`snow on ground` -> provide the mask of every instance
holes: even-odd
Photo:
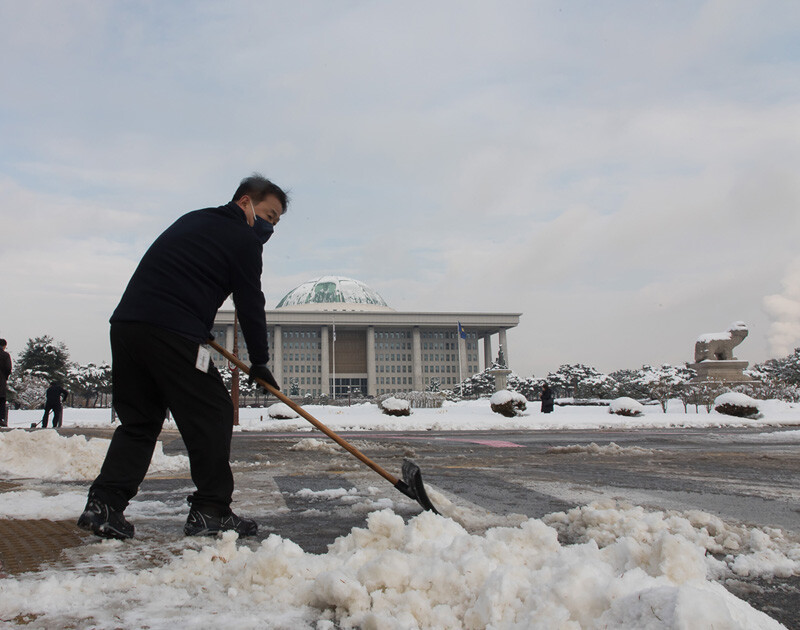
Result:
[[[610,505],[592,506],[548,517],[552,523],[532,518],[514,527],[496,527],[480,534],[470,533],[456,521],[427,512],[406,521],[389,509],[370,513],[366,528],[356,528],[330,545],[327,554],[308,554],[294,543],[273,534],[254,549],[237,543],[236,535],[228,534],[197,549],[192,540],[182,554],[160,566],[135,570],[114,562],[114,553],[99,554],[111,570],[76,577],[74,573],[51,570],[0,581],[0,620],[23,614],[36,619],[27,627],[61,627],[70,622],[100,627],[192,628],[233,626],[239,628],[365,628],[639,628],[782,628],[780,624],[735,597],[708,576],[724,564],[706,555],[707,543],[719,548],[715,538],[684,517]],[[768,549],[768,534],[751,535],[746,543]],[[102,542],[101,550],[111,551],[142,543]],[[586,540],[559,542],[559,528]],[[717,526],[717,536],[726,536],[724,524],[707,521],[703,527]]]
[[[749,436],[751,440],[770,442],[800,442],[800,430],[791,430],[789,431],[772,432]]]
[[[110,440],[101,438],[87,438],[81,435],[61,436],[56,431],[44,429],[33,431],[16,430],[0,433],[0,474],[14,478],[36,478],[50,480],[92,480],[98,475],[107,451]],[[168,456],[163,453],[163,444],[159,441],[156,446],[148,473],[153,474],[188,470],[188,457],[182,455]]]
[[[296,495],[312,502],[333,502],[348,510],[370,512],[365,526],[337,539],[324,554],[306,553],[292,541],[273,535],[261,542],[239,541],[230,533],[218,539],[181,539],[167,541],[178,554],[163,553],[164,540],[98,541],[76,570],[54,568],[0,580],[0,620],[22,619],[27,627],[170,628],[176,627],[307,628],[315,629],[510,628],[781,628],[780,624],[733,596],[716,581],[729,576],[800,576],[800,546],[779,530],[731,524],[704,512],[661,512],[613,502],[598,502],[534,520],[520,515],[495,515],[448,499],[431,487],[428,492],[444,516],[425,512],[405,522],[376,488],[319,490],[301,489]],[[609,415],[607,407],[561,407],[546,417],[536,409],[510,420],[490,411],[488,400],[415,410],[411,417],[388,418],[374,405],[306,408],[334,430],[468,430],[729,426],[765,427],[800,426],[800,407],[772,401],[761,403],[762,418],[754,421],[705,412],[684,414],[682,404],[671,404],[667,414],[648,406],[640,419]],[[98,467],[107,446],[104,440],[64,437],[51,430],[0,432],[0,465],[6,477],[28,477],[26,488],[0,494],[0,511],[8,518],[75,518],[86,496],[45,479],[92,478],[90,460]],[[267,419],[263,409],[242,409],[240,430],[305,431],[305,421]],[[64,426],[93,426],[110,423],[109,411],[66,409]],[[169,514],[175,509],[158,501],[133,502],[130,514]],[[28,427],[40,412],[10,412],[11,427]],[[764,433],[800,443],[800,430]],[[178,465],[177,458],[166,458],[167,466]],[[142,564],[141,558],[163,558]]]
[[[338,444],[326,438],[325,439],[311,438],[304,438],[293,445],[287,450],[294,451],[316,451],[324,453],[342,453],[345,451]]]
[[[546,452],[552,454],[587,453],[601,455],[611,455],[634,454],[640,455],[647,454],[652,454],[657,452],[653,449],[642,448],[637,446],[627,447],[620,446],[614,442],[611,442],[607,445],[599,445],[593,442],[587,445],[570,445],[549,447]]]
[[[372,431],[481,430],[486,431],[511,430],[612,429],[623,429],[643,427],[765,427],[800,426],[800,404],[771,400],[758,402],[762,417],[755,420],[724,415],[712,410],[709,414],[703,407],[698,410],[691,406],[685,414],[683,405],[677,400],[670,401],[667,413],[663,413],[659,405],[644,406],[644,415],[639,417],[626,417],[608,413],[609,406],[557,406],[552,414],[540,414],[538,402],[529,402],[527,411],[515,418],[507,418],[491,411],[489,399],[446,404],[442,408],[413,409],[410,416],[394,417],[383,414],[376,404],[366,403],[345,407],[308,405],[303,408],[321,422],[335,431]],[[278,431],[314,430],[306,420],[301,418],[286,420],[271,419],[265,408],[242,408],[240,412],[240,424],[235,431]],[[78,409],[66,408],[64,412],[64,427],[112,426],[110,409]],[[9,427],[27,428],[41,417],[41,411],[10,410]],[[174,420],[165,422],[165,428],[175,428]]]
[[[82,512],[87,499],[86,490],[52,491],[35,489],[4,492],[0,494],[0,514],[2,518],[13,519],[31,519],[46,518],[53,520],[73,519]]]

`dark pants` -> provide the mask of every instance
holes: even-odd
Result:
[[[0,426],[7,426],[8,417],[7,408],[7,401],[5,396],[0,396]]]
[[[229,514],[234,484],[229,462],[233,420],[233,406],[229,395],[216,368],[211,364],[207,373],[195,368],[199,344],[174,333],[151,325],[136,323],[116,323],[111,326],[113,405],[121,424],[114,433],[102,469],[89,491],[116,509],[122,511],[137,493],[147,471],[167,410],[171,411],[188,452],[192,479],[197,489],[189,499],[192,506],[206,513],[224,515]]]
[[[62,425],[63,411],[63,407],[61,404],[53,405],[47,404],[46,403],[42,420],[42,427],[45,428],[47,427],[50,411],[53,411],[53,428],[57,428]]]

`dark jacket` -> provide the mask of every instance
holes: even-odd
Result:
[[[7,390],[7,381],[10,376],[12,369],[12,364],[10,355],[4,350],[0,350],[0,397],[5,397]]]
[[[541,412],[545,413],[549,413],[553,411],[554,407],[554,394],[552,390],[549,386],[545,385],[543,388],[541,396]]]
[[[142,258],[110,320],[112,324],[118,322],[144,322],[167,329],[200,343],[208,342],[217,311],[227,297],[232,294],[252,364],[266,364],[268,359],[265,300],[261,287],[262,259],[263,247],[252,228],[247,224],[244,213],[237,204],[231,202],[223,206],[199,210],[183,215],[158,237]]]
[[[53,382],[46,391],[46,407],[51,408],[56,408],[61,406],[63,400],[66,400],[68,393],[58,382]]]

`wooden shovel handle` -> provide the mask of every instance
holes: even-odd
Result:
[[[257,383],[296,412],[331,439],[362,462],[394,485],[398,484],[399,480],[346,441],[278,390],[261,379],[256,378]],[[243,372],[249,375],[249,367],[231,353],[211,339],[208,344]]]

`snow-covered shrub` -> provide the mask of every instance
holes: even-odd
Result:
[[[279,402],[272,405],[268,408],[268,414],[271,419],[294,419],[300,417],[294,410],[284,403]]]
[[[384,414],[394,416],[409,416],[411,413],[409,401],[393,397],[389,397],[379,403],[379,407]]]
[[[45,395],[46,391],[49,386],[49,381],[43,376],[26,372],[19,375],[15,375],[8,383],[9,394],[8,398],[14,400],[24,409],[32,409],[43,408],[45,401]]]
[[[758,401],[742,393],[732,392],[728,392],[717,397],[714,402],[714,409],[718,412],[727,415],[748,418],[755,418],[759,413]]]
[[[424,391],[412,391],[408,392],[397,392],[393,394],[385,394],[381,395],[376,399],[379,407],[383,401],[391,397],[408,401],[412,408],[440,408],[446,398],[444,393],[440,392]]]
[[[507,390],[500,390],[492,395],[490,402],[491,408],[493,412],[498,413],[507,417],[514,417],[526,410],[527,404],[527,399],[520,393]]]
[[[696,374],[695,370],[682,366],[674,366],[666,364],[656,368],[646,365],[641,368],[635,382],[637,387],[648,396],[660,403],[663,412],[666,413],[669,400],[678,396],[681,390]]]
[[[636,417],[644,415],[644,406],[632,398],[626,397],[621,397],[613,400],[609,405],[609,413],[629,417]]]

